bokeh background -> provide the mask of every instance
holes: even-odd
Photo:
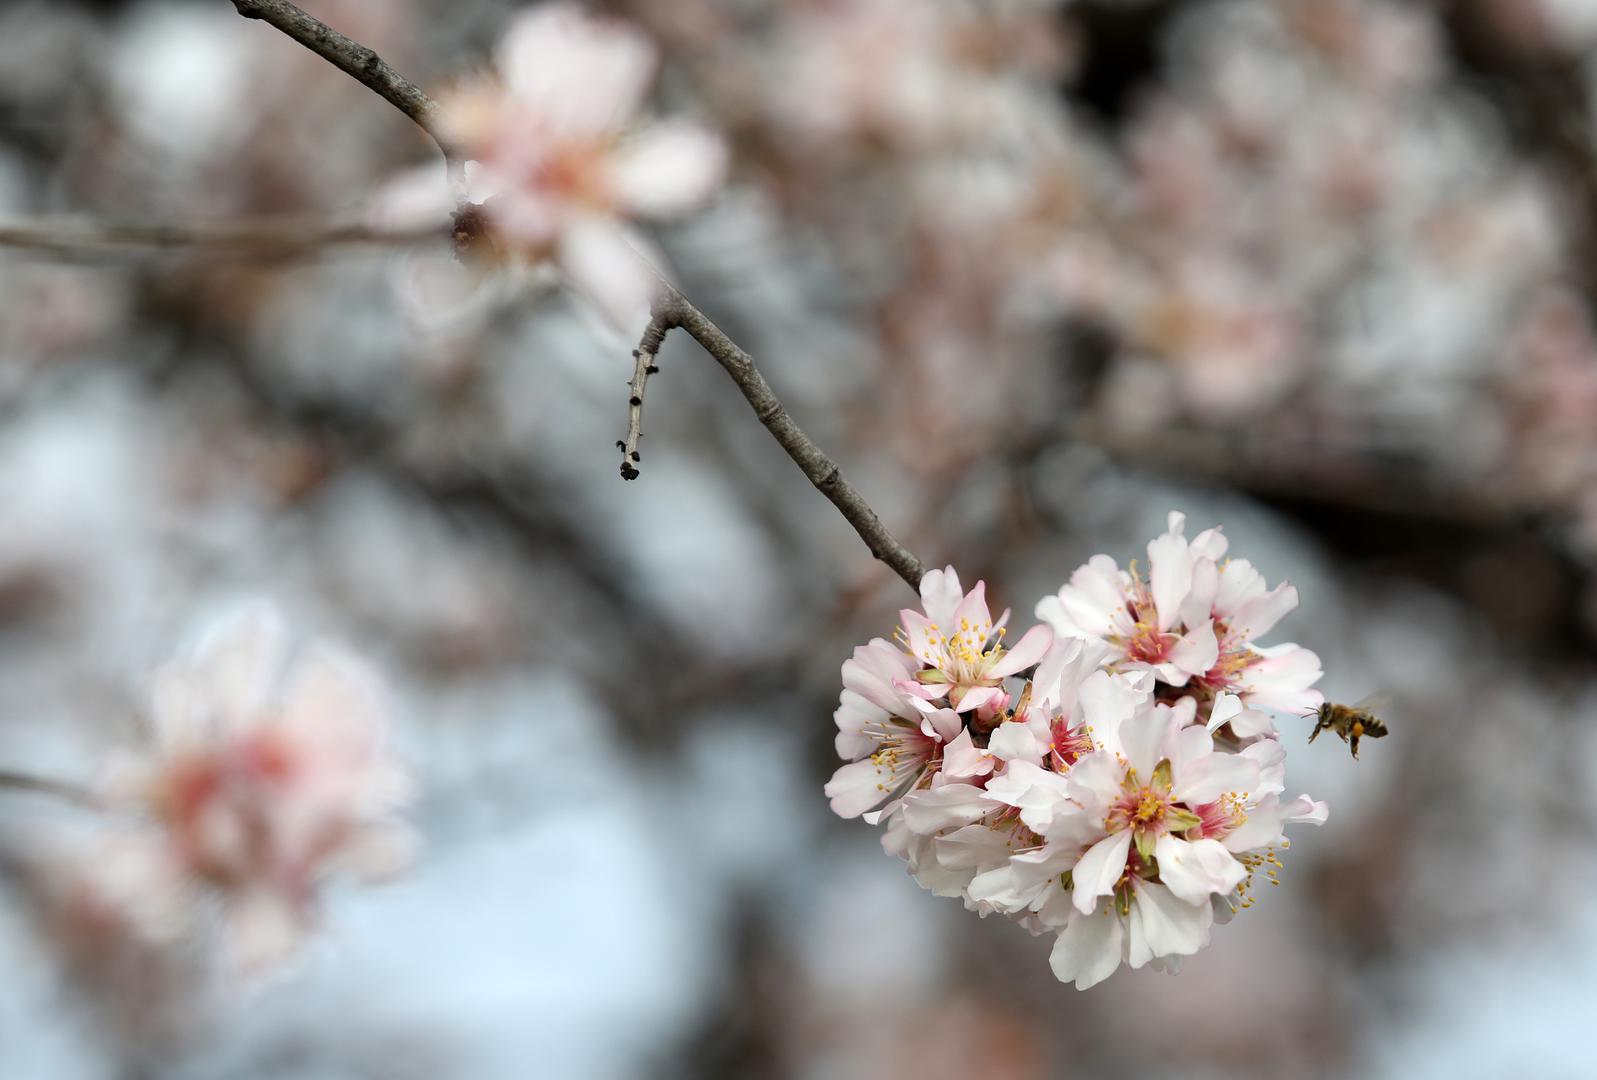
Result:
[[[320,937],[286,971],[240,983],[195,950],[143,948],[68,903],[96,817],[45,797],[0,790],[0,1077],[327,1077],[1592,1076],[1587,1020],[1597,995],[1597,680],[1597,342],[1591,298],[1597,267],[1597,5],[1587,0],[968,0],[614,0],[664,51],[656,105],[716,127],[734,148],[730,181],[705,212],[652,234],[683,290],[756,356],[792,411],[917,554],[976,578],[1020,620],[1091,553],[1134,556],[1176,507],[1303,596],[1274,636],[1319,651],[1333,700],[1387,693],[1392,734],[1352,762],[1341,744],[1287,724],[1293,787],[1331,802],[1330,824],[1295,836],[1282,882],[1174,977],[1125,971],[1084,995],[1052,980],[1045,941],[921,892],[862,822],[834,820],[824,801],[840,662],[912,599],[786,460],[712,362],[678,335],[650,387],[641,479],[617,477],[631,347],[543,274],[466,275],[442,245],[208,251],[0,247],[0,765],[78,781],[139,736],[148,674],[209,611],[258,595],[373,658],[401,703],[401,747],[420,779],[423,858],[392,886],[333,891]],[[392,107],[224,0],[25,1],[0,6],[0,212],[148,224],[292,217],[379,223],[437,166],[432,146]],[[433,89],[483,66],[517,7],[497,0],[316,0],[303,5]]]

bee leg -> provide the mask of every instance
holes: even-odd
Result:
[[[1359,735],[1353,735],[1349,740],[1351,748],[1352,756],[1355,760],[1358,759]]]
[[[1324,729],[1324,725],[1320,724],[1315,726],[1307,742],[1311,743],[1315,740],[1320,732]]]

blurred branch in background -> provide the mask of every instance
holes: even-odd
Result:
[[[99,809],[103,805],[101,800],[89,787],[0,768],[0,788],[17,792],[49,795],[91,809]]]
[[[268,261],[312,255],[324,248],[346,246],[407,247],[443,242],[451,238],[448,228],[390,229],[362,223],[335,223],[303,218],[280,218],[192,223],[146,224],[98,222],[75,218],[0,222],[0,246],[65,258],[90,259],[152,249],[190,251],[209,255]]]

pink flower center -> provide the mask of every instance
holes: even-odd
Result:
[[[1072,730],[1064,719],[1060,718],[1053,722],[1051,733],[1050,752],[1055,771],[1063,772],[1072,766],[1083,756],[1094,751],[1096,747],[1090,735],[1084,726]]]

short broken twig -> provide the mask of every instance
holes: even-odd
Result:
[[[635,362],[634,373],[629,383],[630,392],[628,429],[626,438],[617,444],[622,453],[620,473],[624,480],[634,480],[641,474],[637,466],[641,459],[639,445],[642,435],[642,411],[649,376],[658,372],[657,355],[665,337],[672,325],[661,311],[656,311],[651,317],[638,347],[632,354]]]

